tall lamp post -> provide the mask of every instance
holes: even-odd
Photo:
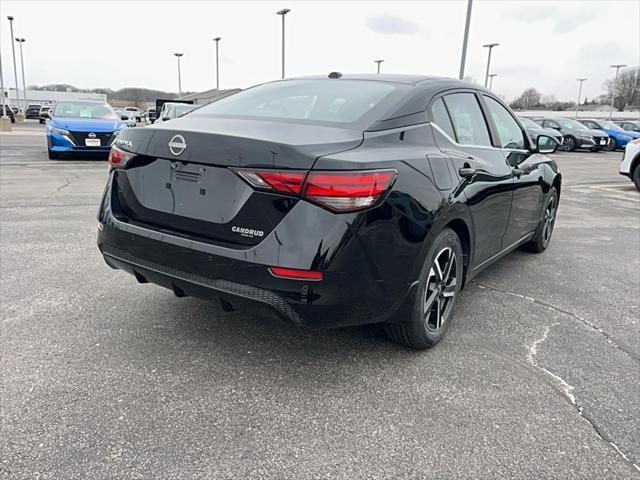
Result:
[[[576,79],[579,83],[578,97],[577,102],[576,109],[576,113],[575,117],[577,118],[579,109],[581,95],[582,85],[584,81],[589,80],[586,78],[579,78],[577,79]]]
[[[25,76],[24,65],[23,48],[23,44],[26,40],[23,38],[15,38],[16,42],[18,42],[20,46],[20,50],[21,70],[22,74],[23,92],[23,96],[24,102],[23,109],[26,117],[27,98]]]
[[[216,49],[216,88],[218,95],[219,93],[220,88],[219,81],[219,42],[221,39],[221,37],[215,37],[213,40],[215,41]]]
[[[624,64],[613,64],[615,65],[610,65],[611,68],[615,68],[616,69],[616,73],[612,89],[612,91],[611,108],[609,114],[609,120],[611,120],[612,116],[612,112],[614,107],[614,103],[617,86],[618,74],[620,69],[625,67],[628,65]]]
[[[282,17],[282,69],[281,78],[285,79],[285,18],[286,14],[292,10],[286,8],[275,12]]]
[[[493,81],[494,77],[498,76],[498,74],[493,73],[488,75],[490,80],[489,81],[489,89],[492,90]]]
[[[463,81],[465,68],[467,47],[469,32],[471,15],[472,7],[472,0],[468,0],[467,7],[466,20],[464,34],[463,39],[463,43],[460,68],[459,73],[459,79]]]
[[[375,62],[377,65],[377,74],[380,74],[380,65],[385,61],[381,59],[378,60],[374,60],[374,64]]]
[[[487,88],[490,68],[491,55],[493,47],[498,46],[499,46],[499,43],[489,43],[491,44],[487,44],[483,45],[484,48],[488,48],[488,56],[484,87]]]
[[[183,53],[174,53],[174,57],[175,55],[177,59],[178,75],[179,97],[182,97],[181,77],[180,59],[183,55]]]
[[[12,131],[10,118],[7,116],[6,111],[7,106],[5,100],[5,95],[4,82],[2,70],[1,55],[0,51],[0,92],[2,108],[2,114],[0,117],[0,131]]]
[[[7,18],[10,24],[10,30],[12,51],[13,59],[14,71],[14,75],[16,94],[16,100],[19,104],[19,96],[18,92],[19,86],[18,81],[16,61],[15,50],[13,27],[13,23],[14,17],[9,15]],[[23,117],[22,118],[19,113],[16,117],[16,121],[21,121]]]

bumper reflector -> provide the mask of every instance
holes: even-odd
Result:
[[[318,271],[303,270],[278,267],[269,267],[269,270],[272,275],[279,277],[300,280],[317,281],[321,281],[323,278],[323,273]]]

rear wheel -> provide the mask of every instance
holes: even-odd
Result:
[[[388,336],[395,342],[417,349],[425,349],[433,346],[442,338],[451,321],[462,284],[463,270],[463,260],[461,244],[457,236],[453,230],[446,228],[437,236],[428,253],[420,277],[418,291],[409,319],[401,323],[385,323],[385,330]]]
[[[576,141],[574,137],[570,136],[565,136],[563,141],[562,148],[565,151],[574,151],[576,147]]]
[[[535,235],[532,239],[524,245],[525,249],[535,253],[540,253],[547,249],[550,242],[554,227],[557,213],[558,201],[558,194],[556,188],[552,186],[543,215]]]
[[[635,168],[632,176],[633,182],[637,190],[640,191],[640,162]]]

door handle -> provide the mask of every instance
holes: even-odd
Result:
[[[515,167],[512,171],[514,176],[519,177],[523,174],[525,173],[522,169]]]
[[[464,178],[469,179],[475,176],[477,172],[476,169],[471,167],[467,165],[463,166],[465,167],[461,167],[458,171],[459,175]]]

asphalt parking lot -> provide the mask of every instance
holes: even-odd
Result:
[[[107,172],[105,161],[49,161],[41,126],[28,123],[0,136],[0,196],[2,428],[0,434],[0,477],[14,479],[146,478],[293,479],[418,478],[626,479],[640,476],[640,194],[617,170],[622,153],[556,153],[564,178],[558,221],[550,249],[540,255],[517,251],[480,275],[465,291],[447,337],[432,350],[417,353],[389,342],[378,325],[315,332],[239,312],[225,313],[216,305],[190,298],[179,299],[160,287],[137,284],[132,276],[107,268],[95,247],[97,206]]]

